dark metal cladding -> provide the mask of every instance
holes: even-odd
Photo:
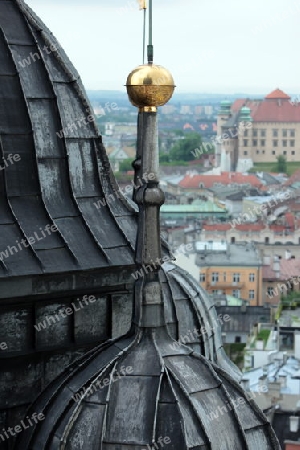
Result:
[[[281,450],[278,441],[267,419],[234,379],[218,366],[196,353],[188,346],[180,345],[170,337],[165,318],[171,320],[177,308],[183,316],[189,309],[188,298],[195,306],[188,314],[196,314],[201,292],[195,282],[195,290],[191,290],[192,283],[184,271],[170,267],[163,274],[159,262],[152,272],[148,272],[136,281],[134,294],[135,310],[132,328],[127,335],[93,350],[76,363],[72,365],[45,390],[32,406],[28,414],[41,413],[45,419],[21,434],[16,445],[16,450],[139,450],[162,446],[172,450]],[[139,268],[160,256],[159,210],[164,198],[156,180],[140,188],[135,198],[140,207],[136,258]],[[145,112],[144,124],[148,123],[144,152],[148,152],[146,159],[150,169],[154,169],[155,115]],[[215,340],[203,338],[200,345],[209,347],[211,354],[217,355],[221,348]],[[211,325],[215,318],[211,312],[211,305],[204,299],[201,312]],[[177,280],[173,303],[165,303],[167,289],[172,289],[172,277]],[[156,242],[151,243],[151,232]],[[176,302],[183,303],[180,309]],[[149,214],[153,220],[149,221]]]
[[[166,448],[174,450],[194,449],[217,450],[279,450],[280,447],[269,423],[259,409],[235,381],[230,378],[223,370],[207,361],[204,357],[193,354],[187,346],[181,346],[180,350],[174,349],[174,342],[163,328],[155,329],[140,330],[135,337],[126,337],[99,347],[71,366],[54,382],[48,388],[34,404],[27,415],[35,412],[44,414],[45,420],[40,422],[36,427],[25,430],[16,446],[17,450],[34,450],[49,449],[62,450],[97,449],[114,450],[141,449],[159,442],[159,437],[169,439]]]
[[[118,191],[101,139],[93,121],[84,126],[78,124],[78,119],[90,116],[90,106],[78,74],[55,38],[30,8],[21,1],[0,0],[0,152],[3,159],[10,155],[20,155],[20,160],[0,171],[0,252],[7,252],[0,261],[0,283],[10,279],[14,280],[16,292],[22,295],[22,286],[16,287],[28,277],[28,284],[33,285],[32,276],[39,277],[38,285],[42,284],[43,277],[52,274],[64,274],[119,266],[134,267],[134,251],[137,227],[136,206],[126,200]],[[182,339],[193,348],[219,364],[239,379],[240,374],[227,358],[222,349],[221,340],[214,326],[199,339],[196,335],[191,339],[191,332],[195,329],[200,330],[215,314],[214,308],[201,288],[187,275],[173,265],[165,264],[166,276],[163,284],[168,325],[174,339]],[[143,133],[139,133],[136,173],[141,179],[141,149]],[[14,247],[18,250],[17,243],[37,236],[34,242],[16,253]],[[56,225],[58,231],[40,239],[45,228]],[[143,129],[143,115],[139,114],[140,128]],[[100,199],[102,203],[99,209],[95,206]],[[133,283],[133,278],[129,277],[128,283]]]
[[[207,358],[221,367],[233,378],[237,381],[241,380],[242,374],[235,364],[228,358],[223,347],[221,332],[221,322],[225,318],[217,315],[216,310],[211,300],[201,286],[186,272],[172,263],[165,263],[163,266],[163,271],[160,275],[162,290],[164,298],[165,317],[169,333],[172,338],[190,347],[196,352],[203,355]]]
[[[107,200],[109,196],[116,198],[117,186],[113,179],[100,136],[94,122],[94,117],[79,77],[58,42],[31,10],[22,1],[0,0],[0,152],[5,161],[9,155],[19,155],[19,161],[9,165],[0,172],[0,250],[7,253],[1,264],[0,279],[31,274],[43,274],[133,264],[133,251],[135,236],[133,224],[135,212],[124,198],[111,201]],[[41,234],[47,226],[56,226],[58,231],[49,233],[45,237]],[[21,243],[22,252],[17,244],[31,239],[26,249]],[[100,199],[103,203],[98,209],[95,205]]]
[[[0,154],[5,161],[9,155],[20,155],[20,160],[0,172],[0,284],[12,280],[18,295],[30,296],[32,292],[31,280],[36,276],[45,296],[51,291],[43,277],[57,277],[73,273],[84,274],[99,271],[104,283],[108,268],[112,273],[118,267],[136,270],[134,255],[137,231],[136,207],[120,195],[79,76],[55,38],[22,0],[0,0]],[[238,379],[240,374],[224,354],[215,310],[205,293],[189,275],[171,263],[166,263],[152,283],[152,273],[137,281],[135,295],[137,306],[136,324],[126,336],[106,343],[90,351],[82,358],[65,370],[40,395],[26,415],[44,413],[44,419],[27,428],[19,435],[15,448],[21,450],[139,450],[162,442],[170,450],[233,450],[280,449],[268,422],[228,373]],[[160,256],[158,218],[159,190],[157,186],[135,199],[144,207],[145,197],[151,207],[144,210],[146,220],[151,210],[151,226],[156,227],[156,242],[151,242],[151,233],[140,237],[138,263],[150,262],[154,254]],[[155,116],[140,116],[140,127],[144,133],[139,145],[146,146],[152,142],[152,156],[148,154],[150,168],[154,157]],[[136,170],[146,169],[142,154],[138,151]],[[55,226],[57,231],[47,234],[46,226]],[[12,247],[20,248],[22,241],[26,243],[22,251],[15,251]],[[28,280],[27,292],[19,287]],[[133,278],[128,274],[127,285],[132,286]],[[103,311],[109,306],[103,295]],[[173,338],[189,345],[179,344],[169,336],[169,331]],[[51,339],[50,329],[46,339]],[[36,239],[43,232],[43,239]]]

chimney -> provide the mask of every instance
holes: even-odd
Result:
[[[294,433],[298,432],[299,426],[299,417],[297,416],[290,416],[290,432],[294,432]]]
[[[290,260],[291,258],[291,254],[290,250],[285,250],[285,258],[286,260]]]
[[[273,259],[273,270],[275,273],[275,277],[278,278],[280,277],[280,261],[277,255],[275,255]]]
[[[277,381],[273,381],[275,382],[269,382],[268,385],[268,391],[270,396],[274,398],[274,400],[278,400],[282,398],[281,391],[281,383]]]

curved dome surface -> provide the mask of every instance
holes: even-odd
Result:
[[[58,42],[44,24],[22,0],[0,0],[0,151],[3,159],[10,155],[20,155],[20,161],[0,171],[0,249],[5,251],[8,244],[12,246],[41,232],[47,225],[56,226],[58,231],[23,248],[21,252],[9,254],[9,258],[0,258],[0,279],[22,276],[39,275],[103,268],[110,266],[134,265],[134,251],[136,236],[136,206],[119,194],[98,130],[94,121],[87,120],[92,114],[90,105],[78,74]],[[169,330],[174,338],[181,340],[228,370],[230,374],[238,379],[240,374],[224,353],[215,324],[199,337],[192,333],[194,329],[200,330],[215,315],[215,311],[206,294],[193,279],[171,263],[166,266],[165,290]],[[99,210],[94,206],[100,200],[105,203]],[[115,195],[116,201],[112,202],[105,199]]]
[[[242,388],[222,370],[201,356],[194,353],[187,347],[174,348],[174,342],[169,336],[165,327],[139,329],[134,337],[128,336],[97,348],[71,367],[46,389],[28,413],[43,413],[46,419],[24,431],[16,445],[16,450],[87,450],[140,450],[158,443],[160,438],[168,438],[168,450],[258,450],[279,450],[280,448],[274,433],[268,421],[253,401],[248,399]]]
[[[165,315],[168,330],[172,338],[190,347],[196,352],[203,355],[207,358],[221,367],[233,378],[237,381],[241,380],[242,375],[238,368],[231,361],[226,354],[223,347],[221,335],[221,325],[224,318],[218,317],[213,303],[201,286],[197,284],[196,280],[185,271],[174,264],[170,263],[166,263],[162,266],[163,270],[161,274],[161,283],[164,297]]]
[[[0,260],[0,278],[82,270],[112,266],[134,264],[133,251],[135,240],[134,212],[123,197],[117,198],[118,187],[114,181],[93,113],[78,75],[57,40],[22,0],[0,0],[0,154],[5,161],[12,155],[20,160],[0,171],[0,249],[6,252]],[[56,226],[57,232],[44,232],[47,226]],[[99,210],[95,205],[100,199],[104,204]],[[40,237],[43,230],[45,235],[42,239],[34,239],[36,232]],[[110,196],[115,197],[117,201],[104,201]],[[17,250],[9,250],[8,246],[15,246]],[[25,239],[29,245],[22,245]]]

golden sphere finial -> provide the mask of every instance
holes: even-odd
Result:
[[[151,64],[144,64],[134,69],[128,76],[126,86],[129,99],[134,106],[141,108],[148,108],[162,106],[168,102],[172,96],[175,88],[174,80],[170,72],[162,66]]]

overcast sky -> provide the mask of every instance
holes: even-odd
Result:
[[[168,68],[174,76],[178,91],[184,92],[223,93],[234,93],[241,92],[265,94],[278,87],[289,93],[300,95],[300,69],[299,54],[300,32],[300,0],[153,0],[154,8],[154,28],[153,37],[156,63],[161,64]],[[123,90],[127,75],[131,70],[142,62],[142,20],[143,14],[138,8],[138,0],[27,0],[27,2],[43,20],[56,36],[78,70],[87,89],[110,89]]]

